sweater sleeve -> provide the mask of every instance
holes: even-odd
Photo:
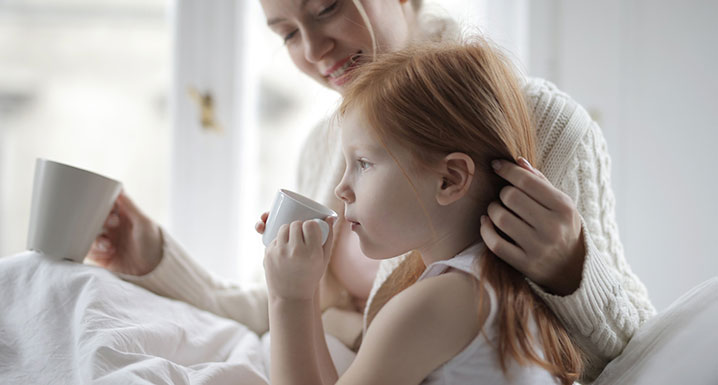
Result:
[[[151,272],[142,276],[119,274],[122,279],[134,283],[159,295],[186,302],[200,309],[205,310],[226,318],[232,319],[244,325],[257,334],[261,334],[269,330],[268,311],[268,295],[264,285],[247,286],[226,282],[212,275],[196,262],[183,250],[181,246],[162,229],[163,245],[163,255],[159,265]]]
[[[553,184],[572,198],[583,220],[583,230],[586,254],[580,286],[575,292],[567,296],[556,296],[545,292],[538,285],[531,283],[532,287],[562,321],[576,343],[583,350],[586,366],[580,380],[586,383],[592,382],[609,362],[619,354],[640,326],[656,313],[645,288],[637,276],[633,274],[624,256],[615,216],[615,201],[610,178],[610,158],[604,138],[600,128],[580,105],[547,81],[535,82],[529,86],[529,104],[537,121],[542,171]]]

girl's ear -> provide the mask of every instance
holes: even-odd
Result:
[[[443,206],[453,203],[466,195],[471,186],[475,169],[475,165],[473,159],[465,153],[456,152],[446,155],[440,162],[439,171],[441,179],[439,180],[436,198],[438,203]]]

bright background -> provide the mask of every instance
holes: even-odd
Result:
[[[309,129],[334,108],[338,96],[301,75],[291,64],[279,38],[267,30],[257,1],[215,0],[198,1],[116,0],[0,0],[0,255],[9,255],[25,249],[34,159],[44,157],[86,168],[123,181],[126,191],[147,214],[164,226],[204,266],[227,279],[262,280],[262,246],[252,227],[260,212],[267,210],[278,187],[293,188],[298,150]],[[718,5],[715,1],[579,0],[427,0],[427,11],[448,13],[465,24],[476,25],[506,47],[529,75],[548,78],[586,107],[602,127],[612,156],[618,220],[627,259],[648,288],[657,309],[662,309],[691,287],[718,273],[718,259],[712,243],[717,235],[718,183],[712,157],[718,137],[716,122],[718,79],[714,69],[718,58]],[[213,94],[220,132],[201,128],[198,108],[187,92],[188,87]]]

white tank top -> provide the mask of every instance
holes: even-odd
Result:
[[[504,384],[519,385],[525,384],[538,385],[555,385],[559,382],[547,371],[536,365],[522,366],[511,359],[507,359],[507,372],[503,372],[500,365],[497,350],[493,347],[498,345],[497,310],[496,296],[493,289],[488,285],[484,285],[488,293],[490,302],[490,311],[483,328],[483,333],[479,333],[469,345],[455,356],[432,372],[421,384],[426,385],[446,385],[485,384],[500,385]],[[484,246],[481,242],[469,247],[451,259],[435,262],[428,266],[419,280],[439,275],[452,268],[462,271],[479,279],[479,274],[476,269],[474,261],[484,253]],[[537,325],[532,323],[533,333]],[[491,344],[487,342],[487,338],[491,340]]]

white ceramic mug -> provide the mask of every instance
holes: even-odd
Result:
[[[337,215],[334,211],[323,205],[299,194],[285,189],[280,189],[276,196],[267,220],[264,233],[262,239],[263,244],[267,246],[276,238],[279,228],[284,224],[288,224],[294,221],[301,220],[301,221],[316,220],[320,225],[322,233],[322,244],[325,244],[329,231],[329,225],[323,219],[329,216],[337,217]]]
[[[45,159],[36,159],[30,221],[27,243],[27,248],[56,259],[66,259],[81,263],[96,237],[101,233],[103,224],[110,212],[116,199],[121,192],[122,186],[120,182],[88,171]]]

